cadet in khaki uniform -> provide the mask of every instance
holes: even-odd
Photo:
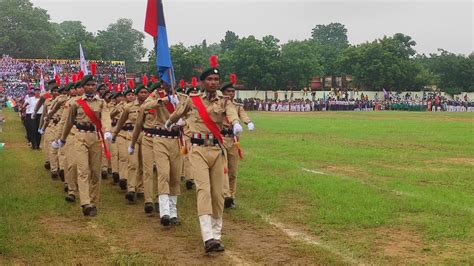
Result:
[[[234,104],[228,104],[224,98],[216,93],[219,88],[219,71],[217,68],[217,57],[211,57],[211,68],[202,73],[200,77],[205,91],[203,94],[191,94],[189,98],[171,115],[164,127],[171,128],[171,123],[176,123],[182,117],[189,113],[187,121],[189,130],[192,134],[191,142],[192,146],[189,153],[189,159],[192,169],[197,191],[197,206],[202,237],[204,244],[204,248],[206,252],[218,251],[223,251],[224,247],[221,243],[222,217],[224,206],[224,184],[226,181],[225,169],[227,164],[225,150],[219,140],[224,121],[226,117],[233,124],[234,130],[234,134],[239,134],[242,130]],[[202,105],[206,110],[201,110],[201,114],[207,113],[210,118],[212,123],[207,120],[203,120],[197,108]],[[212,125],[217,126],[216,136],[213,135],[207,125]]]
[[[113,106],[110,113],[111,119],[111,132],[114,132],[122,111],[124,103],[124,97],[122,92],[115,92],[112,96],[112,100]],[[111,141],[110,144],[111,160],[112,176],[114,184],[118,184],[120,179],[119,169],[122,168],[124,172],[127,166],[119,166],[119,154],[118,143]]]
[[[129,140],[127,140],[129,131],[133,130],[133,124],[129,123],[121,126],[121,128],[117,129],[119,119],[121,118],[126,105],[127,105],[135,101],[135,96],[134,92],[132,88],[129,88],[123,92],[125,99],[121,104],[118,104],[111,114],[111,118],[119,117],[116,123],[117,123],[113,132],[120,132],[114,136],[112,142],[115,142],[117,147],[119,162],[119,185],[122,190],[127,190],[128,186],[127,182],[128,178],[128,166],[130,157],[127,150]]]
[[[97,90],[101,99],[103,99],[106,103],[106,112],[110,114],[112,112],[114,104],[111,100],[112,94],[109,90],[108,92],[106,85],[102,83],[102,84],[99,85]],[[106,159],[105,155],[103,152],[102,161],[102,169],[101,173],[102,179],[107,179],[109,171],[111,168],[111,161]],[[110,152],[110,141],[106,141],[106,144]]]
[[[51,108],[48,110],[42,130],[44,131],[47,127],[52,132],[48,144],[59,138],[61,134],[59,124],[63,112],[63,108],[64,103],[68,100],[68,91],[65,89],[73,84],[59,88],[58,92],[61,94],[55,98],[52,102]],[[58,157],[59,174],[61,181],[65,181],[65,155],[63,147],[59,151],[51,147],[51,144],[46,146],[51,150],[52,154],[56,153],[54,154]],[[65,190],[67,193],[67,187],[65,184]],[[52,155],[51,158],[55,158]]]
[[[58,180],[60,168],[59,170],[59,163],[58,150],[52,148],[50,143],[54,141],[57,134],[56,132],[56,128],[54,123],[47,124],[46,119],[47,121],[47,115],[50,111],[55,100],[59,94],[58,89],[59,91],[59,86],[52,86],[51,97],[44,98],[43,107],[43,112],[41,115],[39,129],[41,129],[40,134],[44,134],[44,143],[47,144],[42,147],[48,152],[47,159],[50,164],[51,176],[53,180]]]
[[[110,116],[106,111],[105,102],[95,95],[96,83],[92,75],[86,75],[81,81],[85,94],[77,100],[73,102],[69,108],[69,112],[61,138],[52,144],[56,147],[61,147],[66,143],[66,139],[74,125],[77,129],[74,148],[76,158],[78,174],[78,186],[81,205],[85,216],[95,216],[97,213],[97,204],[99,199],[99,195],[101,175],[101,154],[102,152],[101,141],[98,136],[98,131],[105,130],[104,139],[111,139],[111,135],[108,129],[110,122]],[[96,118],[100,119],[105,128],[101,129],[97,129],[79,102],[79,100],[84,101],[92,111]],[[95,67],[90,68],[95,70]],[[90,71],[94,74],[95,71]]]
[[[76,142],[77,129],[73,127],[70,132],[68,136],[68,141],[62,148],[65,152],[66,161],[65,162],[65,180],[68,186],[68,194],[65,199],[66,201],[71,203],[75,202],[76,198],[76,194],[78,191],[78,186],[76,152],[74,146]],[[76,100],[82,97],[84,93],[84,89],[81,85],[80,81],[73,84],[69,90],[69,100],[64,104],[63,109],[64,109],[59,125],[60,132],[62,133],[64,129],[71,105],[75,103]]]
[[[177,104],[179,100],[177,95],[171,97],[173,103],[158,101],[157,99],[167,98],[167,93],[164,89],[160,89],[155,93],[157,97],[153,100],[148,102],[143,107],[144,112],[148,112],[152,111],[156,114],[154,138],[153,143],[153,158],[156,164],[158,176],[157,186],[160,217],[160,223],[164,226],[175,225],[179,224],[177,205],[178,196],[180,193],[180,179],[182,171],[182,158],[180,152],[179,140],[180,134],[180,129],[176,128],[169,130],[165,129],[165,124],[169,117],[175,108],[173,104]]]
[[[128,149],[127,150],[129,154],[128,167],[128,181],[127,179],[128,187],[125,197],[131,203],[135,202],[138,193],[143,194],[143,178],[142,157],[140,145],[140,139],[138,140],[138,144],[131,148],[138,148],[137,153],[131,153],[130,144],[134,127],[139,113],[140,107],[147,98],[149,94],[146,88],[143,84],[139,84],[134,91],[137,96],[134,101],[124,106],[123,111],[113,134],[113,140],[122,131],[126,131],[126,141]]]
[[[190,163],[189,162],[190,137],[191,133],[189,130],[189,127],[186,121],[183,127],[184,139],[185,146],[186,150],[186,152],[183,156],[183,173],[185,177],[186,181],[185,183],[186,187],[188,190],[192,190],[194,185],[194,180]],[[197,87],[197,80],[193,77],[192,87],[186,89],[186,96],[190,95],[191,93],[194,94],[199,93],[199,89]]]
[[[224,129],[220,132],[224,137],[224,146],[227,152],[228,166],[228,177],[229,179],[228,186],[225,187],[225,197],[224,208],[235,208],[235,204],[234,202],[236,191],[236,182],[238,170],[239,151],[236,145],[235,141],[238,141],[238,137],[234,137],[232,125],[225,120],[224,123]],[[243,104],[234,101],[235,94],[235,90],[234,86],[236,83],[236,78],[235,74],[231,74],[231,82],[224,84],[221,88],[223,95],[229,97],[228,101],[232,102],[236,107],[237,112],[241,121],[247,124],[249,130],[254,130],[254,125],[248,116],[244,109]]]
[[[143,108],[148,102],[157,100],[157,98],[153,91],[162,85],[157,82],[149,85],[148,90],[150,94],[141,107],[137,119],[132,136],[130,147],[134,147],[139,139],[141,139],[141,148],[143,160],[143,175],[144,197],[145,204],[144,205],[144,209],[145,213],[152,213],[153,209],[153,202],[156,197],[153,185],[157,184],[157,180],[154,180],[153,163],[154,165],[153,145],[153,141],[157,131],[156,128],[156,117],[157,115],[155,110],[151,110],[145,111]]]

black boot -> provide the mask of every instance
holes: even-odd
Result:
[[[93,206],[89,204],[85,205],[84,206],[83,204],[82,209],[84,216],[90,216],[90,214],[93,208]]]
[[[54,172],[51,172],[51,177],[53,180],[57,180],[58,178],[58,174],[55,170]]]
[[[208,253],[214,251],[216,251],[217,247],[218,249],[220,245],[219,241],[218,241],[214,239],[210,239],[206,241],[205,242],[205,252]]]
[[[48,162],[47,160],[44,164],[44,166],[46,170],[50,170],[51,168],[49,160]]]
[[[63,188],[65,193],[69,192],[68,191],[68,185],[65,183]]]
[[[194,185],[194,181],[191,179],[186,181],[186,186],[187,190],[192,190]]]
[[[232,198],[228,197],[226,197],[224,203],[224,207],[227,209],[232,207],[233,204],[235,208],[235,206]]]
[[[222,252],[225,251],[225,247],[224,246],[220,240],[215,240],[218,241],[219,245],[214,251],[218,252]]]
[[[73,203],[77,200],[76,199],[75,195],[71,194],[70,194],[66,196],[65,199],[67,202]]]
[[[130,202],[128,203],[132,203],[135,202],[136,198],[136,193],[132,191],[128,192],[127,192],[125,196],[125,198]]]
[[[144,209],[145,213],[149,214],[153,212],[153,204],[151,202],[147,202],[146,204],[145,202]]]
[[[127,180],[125,179],[120,179],[119,181],[119,185],[122,190],[126,190],[127,188]]]
[[[65,174],[64,176],[65,173],[63,169],[62,168],[59,172],[59,176],[62,182],[66,181],[65,180]]]
[[[97,214],[97,210],[96,206],[92,206],[92,208],[89,214],[90,217],[95,217]]]
[[[169,226],[170,224],[170,219],[169,215],[164,215],[164,216],[160,218],[160,223],[164,226]]]
[[[115,172],[113,173],[112,174],[113,182],[114,184],[118,184],[120,179],[119,176],[119,174]]]

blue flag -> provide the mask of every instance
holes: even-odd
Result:
[[[145,25],[145,31],[154,37],[156,42],[156,63],[158,71],[158,74],[162,81],[169,85],[174,87],[176,83],[168,44],[166,26],[163,7],[162,0],[148,0],[147,10],[146,14]]]

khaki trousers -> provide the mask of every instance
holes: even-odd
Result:
[[[128,149],[129,141],[128,142],[125,136],[124,138],[121,134],[117,136],[116,140],[118,156],[119,163],[118,168],[120,179],[124,179],[127,180],[128,174],[128,169],[129,155],[127,149]]]
[[[233,138],[225,137],[224,140],[224,146],[226,150],[227,154],[227,158],[228,164],[227,163],[228,171],[228,182],[225,183],[224,195],[226,198],[229,197],[235,199],[236,190],[237,184],[236,180],[237,178],[239,157],[237,148],[234,146],[234,142]]]
[[[102,154],[102,159],[101,157],[102,162],[101,166],[101,170],[107,172],[110,167],[111,169],[111,161],[108,161],[103,152]],[[109,151],[110,153],[110,149],[111,145],[110,141],[105,141],[106,144]]]
[[[198,216],[205,215],[211,215],[215,218],[219,218],[222,217],[224,205],[224,185],[226,181],[226,177],[224,170],[227,164],[226,154],[218,147],[214,147],[192,146],[192,147],[189,153],[189,161],[193,171],[194,182],[195,182],[197,193],[197,202]]]
[[[88,204],[97,205],[99,198],[100,183],[101,177],[101,158],[102,148],[97,136],[96,132],[77,132],[76,136],[75,151],[75,155],[77,164],[78,180],[78,187],[81,206]]]
[[[75,146],[76,140],[75,133],[69,135],[67,142],[62,148],[65,154],[65,159],[64,163],[65,165],[64,171],[65,169],[65,181],[68,186],[68,194],[74,195],[78,192],[77,183],[77,174],[76,151]],[[74,130],[76,129],[71,129]]]
[[[153,154],[154,152],[154,159],[156,163],[158,176],[158,185],[157,187],[158,195],[165,194],[176,196],[180,194],[180,180],[182,169],[182,158],[180,152],[178,143],[178,139],[173,139],[155,136],[154,139]]]
[[[111,159],[110,163],[112,170],[113,173],[119,173],[119,160],[118,145],[115,141],[115,143],[110,142],[110,146]]]
[[[154,192],[154,184],[158,183],[155,179],[153,168],[154,164],[153,143],[153,137],[147,136],[142,136],[141,147],[142,154],[143,160],[143,177],[144,197],[145,203],[152,203],[156,197],[156,195]]]
[[[47,147],[43,147],[48,149],[48,157],[50,162],[51,168],[51,172],[58,172],[59,170],[59,166],[58,149],[54,149],[51,145],[51,143],[56,139],[54,139],[57,134],[57,126],[53,123],[51,122],[47,128],[47,129],[44,135],[45,141],[45,145],[46,143]]]
[[[128,165],[128,172],[127,176],[128,192],[143,192],[143,163],[142,156],[141,141],[139,140],[135,146],[135,152],[131,155],[128,154],[128,146],[131,142],[132,133],[129,133],[127,140],[127,145],[126,147],[129,158]]]

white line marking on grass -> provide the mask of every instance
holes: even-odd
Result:
[[[310,172],[316,174],[321,174],[321,175],[325,174],[325,173],[318,171],[305,168],[301,168],[302,171]]]

